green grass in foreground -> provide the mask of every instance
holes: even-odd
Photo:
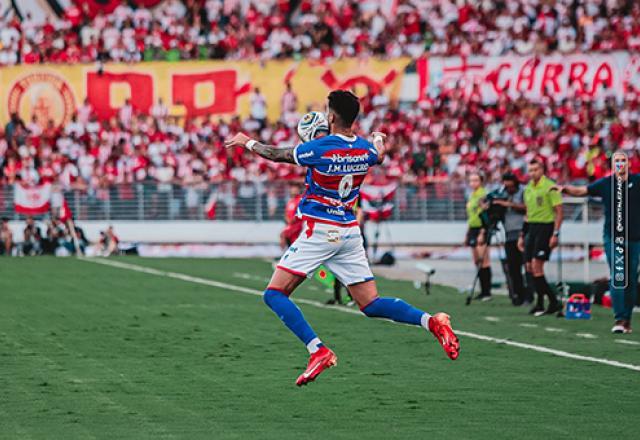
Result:
[[[0,259],[0,439],[120,439],[173,438],[196,439],[301,438],[374,439],[435,438],[452,439],[637,438],[637,412],[640,407],[640,372],[574,360],[462,337],[462,355],[456,362],[449,361],[432,337],[419,329],[304,305],[300,306],[321,337],[338,353],[339,366],[321,375],[317,382],[299,390],[293,383],[307,361],[306,351],[256,296],[69,259]],[[553,318],[530,318],[523,309],[510,307],[506,298],[465,307],[464,298],[452,289],[437,286],[429,297],[406,282],[379,280],[381,293],[402,297],[431,312],[447,310],[457,329],[640,365],[640,346],[617,344],[615,339],[640,340],[637,336],[610,335],[610,310],[595,309],[593,321],[570,322]],[[263,290],[271,270],[270,264],[256,260],[163,259],[122,258],[118,260]],[[295,296],[323,301],[329,296],[308,281]],[[579,338],[576,333],[591,333],[596,339]]]

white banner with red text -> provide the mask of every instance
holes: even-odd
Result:
[[[501,95],[506,95],[513,99],[523,96],[528,99],[538,101],[546,97],[557,101],[567,98],[598,99],[611,96],[621,100],[640,91],[640,56],[630,54],[626,52],[615,52],[606,54],[582,54],[542,56],[517,56],[513,55],[494,57],[479,56],[461,57],[425,57],[416,61],[416,73],[412,75],[405,75],[402,93],[402,98],[409,101],[418,101],[427,99],[445,91],[462,90],[466,96],[486,104],[495,103]]]

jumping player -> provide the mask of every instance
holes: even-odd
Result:
[[[420,326],[431,331],[451,359],[455,360],[459,353],[459,342],[451,327],[448,314],[439,313],[432,316],[397,298],[379,297],[373,275],[368,264],[359,227],[352,208],[359,195],[359,189],[370,167],[383,162],[385,134],[373,132],[373,144],[354,135],[352,126],[360,111],[359,99],[349,91],[337,90],[330,93],[328,99],[328,117],[331,135],[289,148],[280,148],[258,142],[241,133],[226,141],[226,147],[241,146],[269,160],[307,166],[306,191],[299,205],[299,214],[304,222],[302,233],[282,257],[263,296],[265,302],[283,322],[307,347],[310,357],[306,370],[297,378],[296,385],[301,386],[314,380],[321,372],[337,364],[337,357],[319,338],[305,319],[301,311],[289,297],[295,289],[323,263],[347,288],[365,316],[390,319],[394,321]]]

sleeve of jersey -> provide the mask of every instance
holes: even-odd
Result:
[[[368,162],[369,166],[373,166],[378,164],[379,157],[379,153],[377,149],[373,144],[369,143],[368,142],[368,147],[369,153]]]
[[[606,188],[607,184],[606,178],[602,178],[587,186],[587,192],[589,196],[594,197],[602,197],[603,192]]]
[[[312,140],[312,141],[300,144],[295,148],[293,153],[294,159],[297,165],[304,166],[312,166],[316,164],[320,157],[320,153],[319,149],[322,145],[322,139]]]
[[[550,191],[550,197],[551,205],[554,207],[561,205],[562,205],[563,201],[562,196],[559,191]]]

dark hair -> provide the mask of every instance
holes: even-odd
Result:
[[[349,91],[343,90],[333,90],[328,97],[328,101],[329,109],[338,117],[340,125],[346,128],[350,127],[356,119],[360,110],[360,105],[358,97]]]
[[[543,161],[538,157],[533,157],[529,162],[530,165],[536,164],[540,165],[544,170],[545,166],[545,165]]]
[[[519,181],[517,177],[511,172],[507,172],[502,175],[502,181],[511,181],[517,184],[519,183]]]

